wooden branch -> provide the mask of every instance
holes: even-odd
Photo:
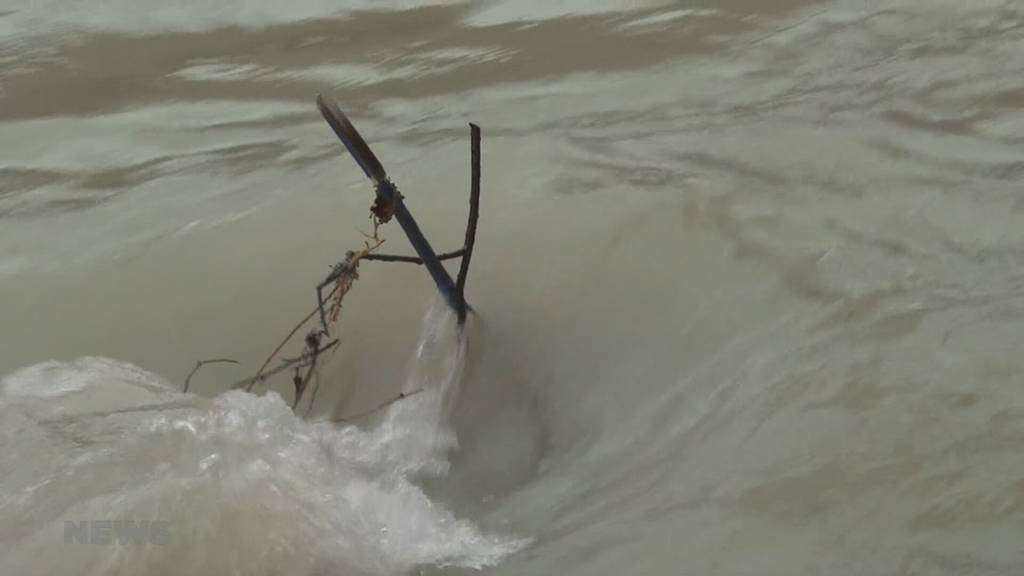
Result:
[[[457,309],[458,319],[460,325],[464,324],[468,307],[464,293],[466,281],[474,247],[479,214],[480,183],[481,177],[481,131],[479,126],[470,123],[471,133],[471,183],[470,206],[465,236],[464,250],[465,254],[461,260],[457,278],[456,289],[459,305]]]
[[[295,358],[283,360],[279,365],[271,369],[261,371],[254,376],[237,382],[232,385],[230,389],[237,389],[244,388],[249,392],[255,384],[265,381],[271,377],[292,368],[296,366],[300,366],[311,357],[307,354],[303,354],[302,356]],[[336,339],[316,351],[317,355],[332,349],[338,345],[340,341]]]
[[[400,262],[411,263],[419,265],[423,265],[423,259],[413,256],[382,254],[370,254],[362,259],[369,260],[387,262]],[[462,257],[465,253],[465,248],[461,248],[457,250],[440,254],[436,257],[441,261]]]
[[[386,401],[373,408],[346,418],[339,418],[330,420],[330,422],[339,423],[350,422],[373,414],[397,402],[418,394],[424,391],[422,388],[406,393],[400,393]]]
[[[259,382],[265,380],[264,376],[269,376],[278,373],[273,371],[265,374],[265,370],[281,350],[302,327],[320,311],[322,307],[318,306],[296,325],[265,360],[254,377],[243,382],[247,382],[246,390],[251,391],[253,386]]]
[[[198,370],[203,366],[207,364],[218,363],[225,363],[240,364],[237,360],[226,358],[218,358],[214,359],[210,359],[197,361],[195,366],[188,375],[185,380],[183,392],[187,393],[189,389],[191,379]]]

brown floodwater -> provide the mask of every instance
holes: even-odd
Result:
[[[1024,5],[997,0],[791,0],[399,2],[120,0],[86,3],[10,0],[0,16],[0,327],[0,574],[39,574],[630,574],[772,575],[1024,573],[1024,389],[1020,385],[1024,356]],[[290,378],[284,374],[257,397],[226,389],[258,367],[277,342],[315,304],[314,285],[368,232],[372,187],[323,122],[313,102],[318,92],[335,98],[376,151],[435,247],[447,251],[462,243],[469,185],[469,121],[483,127],[483,201],[467,296],[478,313],[461,337],[419,267],[369,262],[344,302],[339,345],[306,418],[292,416]],[[81,542],[68,526],[107,520],[164,523],[168,538],[130,544]],[[241,362],[203,367],[186,395],[177,392],[197,360],[217,356]],[[425,391],[349,424],[324,421],[362,414],[403,391]],[[387,252],[412,252],[396,224],[382,228]]]

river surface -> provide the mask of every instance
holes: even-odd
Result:
[[[388,2],[229,0],[6,0],[0,8],[0,393],[0,573],[25,575],[630,574],[757,575],[1007,575],[1024,573],[1024,52],[1024,3],[998,0],[793,0]],[[227,389],[253,371],[315,302],[313,287],[368,231],[372,188],[320,118],[313,101],[319,92],[334,97],[375,149],[435,247],[448,251],[462,242],[469,185],[469,121],[483,127],[483,202],[467,296],[478,313],[461,334],[418,266],[368,262],[345,301],[338,352],[322,372],[319,396],[294,416],[288,374],[257,395]],[[157,527],[138,541],[110,540],[104,521]],[[397,225],[383,227],[387,252],[411,252]],[[222,357],[241,362],[204,366],[180,392],[196,360]],[[416,394],[367,414],[402,391]]]

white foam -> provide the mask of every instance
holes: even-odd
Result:
[[[445,424],[446,405],[461,373],[465,346],[452,334],[450,314],[435,311],[428,316],[407,389],[424,389],[421,394],[390,406],[377,427],[366,430],[300,420],[277,393],[257,396],[234,390],[209,400],[172,391],[157,377],[126,363],[89,357],[68,363],[51,361],[17,371],[2,380],[0,438],[11,439],[0,457],[0,469],[22,471],[5,480],[2,492],[18,496],[2,502],[5,512],[0,528],[7,550],[0,561],[0,573],[126,573],[249,574],[396,573],[424,563],[477,568],[492,564],[524,545],[521,540],[488,534],[434,502],[412,481],[415,474],[443,474],[455,438]],[[65,544],[65,523],[90,520],[167,521],[171,541],[141,546]],[[157,405],[143,402],[116,410],[67,411],[66,407],[90,395],[107,396],[111,387],[121,390],[132,385],[161,398]]]
[[[117,384],[142,387],[163,386],[162,381],[154,375],[132,365],[101,357],[82,357],[72,362],[46,361],[16,371],[0,380],[0,387],[5,395],[19,396],[54,397],[82,390],[91,386],[111,386]]]

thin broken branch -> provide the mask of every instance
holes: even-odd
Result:
[[[271,377],[296,367],[303,367],[304,363],[308,360],[308,355],[304,353],[297,358],[283,359],[279,365],[273,368],[265,370],[252,377],[241,380],[233,384],[230,388],[235,389],[245,388],[249,392],[255,384],[263,382]],[[336,339],[317,350],[317,354],[323,353],[336,347],[341,342]]]
[[[308,418],[310,412],[312,408],[315,403],[317,394],[320,388],[320,377],[319,372],[313,372],[313,386],[309,403],[303,416]]]
[[[264,372],[273,360],[284,347],[299,330],[322,309],[319,305],[299,322],[278,345],[270,355],[265,360],[256,374],[250,379],[250,383],[246,387],[246,391],[251,391],[252,387],[258,382],[265,380],[265,376],[269,376],[273,374]]]
[[[297,333],[304,326],[315,316],[319,314],[321,320],[322,334],[329,335],[328,316],[324,307],[327,300],[334,298],[332,309],[330,315],[332,323],[337,321],[341,305],[341,299],[351,287],[353,281],[358,278],[357,268],[360,260],[364,258],[382,245],[384,240],[375,237],[375,243],[371,245],[367,240],[363,250],[357,252],[349,251],[346,255],[346,259],[333,267],[332,271],[317,287],[318,305],[297,324],[292,329],[265,360],[255,375],[249,380],[245,390],[250,391],[254,385],[265,380],[265,371],[272,361]],[[328,294],[324,296],[321,290],[333,282],[334,286]]]
[[[373,261],[414,263],[412,264],[423,265],[423,259],[413,256],[382,254],[369,254],[363,259]],[[457,250],[440,254],[436,257],[441,261],[462,257],[466,253],[464,247]]]
[[[296,367],[296,372],[293,381],[295,389],[292,409],[295,410],[301,400],[303,394],[312,378],[317,372],[317,365],[320,355],[323,350],[320,347],[321,333],[314,331],[306,335],[306,354],[308,361],[305,366]],[[302,374],[302,367],[307,368],[305,374]]]
[[[329,420],[330,422],[337,423],[349,422],[360,419],[378,412],[391,405],[399,401],[416,395],[424,391],[422,388],[407,393],[402,392],[379,405],[369,410],[344,418],[340,418]],[[327,421],[322,419],[320,422]]]
[[[199,360],[187,376],[184,385],[183,392],[187,393],[189,389],[191,379],[202,366],[215,363],[225,363],[240,364],[237,360],[226,358],[214,358],[216,359]]]

